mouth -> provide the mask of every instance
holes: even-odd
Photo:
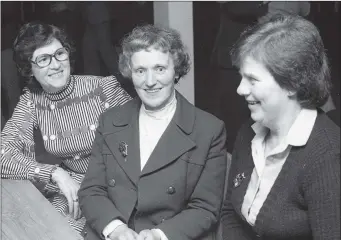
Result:
[[[54,78],[58,78],[62,76],[63,75],[63,71],[64,70],[60,71],[47,75],[50,77]]]
[[[255,105],[261,103],[258,101],[247,101],[248,105]]]
[[[160,91],[161,91],[162,88],[154,88],[152,89],[144,89],[144,91],[146,91],[148,93],[156,93]]]

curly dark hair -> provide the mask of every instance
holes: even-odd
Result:
[[[330,94],[331,87],[330,74],[326,52],[321,37],[317,28],[313,23],[299,16],[287,14],[276,14],[264,22],[256,24],[245,31],[232,49],[231,56],[233,65],[239,68],[246,57],[250,56],[264,65],[281,87],[287,90],[295,92],[298,101],[303,108],[314,108],[321,107],[327,100]]]
[[[180,34],[175,30],[173,29],[148,24],[148,25],[139,26],[133,29],[133,31],[123,39],[122,44],[122,52],[119,58],[119,68],[121,72],[124,77],[131,78],[132,74],[131,67],[130,69],[131,58],[133,54],[139,51],[148,49],[151,47],[160,50],[164,52],[169,52],[172,56],[174,63],[174,68],[176,76],[175,83],[178,83],[181,77],[185,76],[189,72],[191,63],[189,55],[186,51],[183,43],[181,40]]]
[[[31,59],[35,50],[46,45],[50,43],[55,39],[59,41],[62,45],[64,47],[68,49],[70,57],[71,71],[74,63],[73,54],[75,51],[73,44],[64,31],[55,26],[47,24],[37,21],[24,24],[20,29],[18,34],[13,44],[13,58],[21,75],[26,79],[28,84],[33,84],[37,86],[35,78],[31,78],[32,72]]]

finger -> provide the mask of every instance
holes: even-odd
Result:
[[[120,240],[128,240],[125,235],[121,234],[123,235],[118,236],[117,239]]]
[[[127,231],[125,235],[127,239],[128,240],[135,240],[136,239],[133,234],[133,231]]]
[[[138,233],[136,233],[136,232],[132,230],[133,231],[131,231],[134,237],[134,239],[137,239],[138,235]]]
[[[149,231],[148,233],[147,231],[145,238],[143,239],[148,240],[154,240],[154,238],[153,234]]]
[[[140,232],[137,238],[137,240],[144,240],[146,238],[147,234],[146,235],[146,230],[144,230]]]
[[[83,215],[81,210],[79,206],[78,213],[78,219],[82,218]]]
[[[74,219],[78,220],[76,219],[78,219],[79,211],[79,205],[78,200],[76,201],[74,201],[74,208],[73,215]]]
[[[70,216],[73,212],[73,200],[71,194],[67,193],[64,193],[65,196],[68,202],[69,212]]]
[[[71,197],[72,195],[73,207],[73,218],[76,219],[77,219],[78,215],[79,205],[77,193],[77,190],[73,189],[72,188]]]

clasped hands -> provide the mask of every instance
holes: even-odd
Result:
[[[157,231],[153,229],[151,230],[147,229],[143,230],[138,234],[133,230],[129,228],[124,224],[119,226],[107,237],[111,240],[161,240],[161,237]]]

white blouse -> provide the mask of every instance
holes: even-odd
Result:
[[[254,168],[251,177],[243,202],[241,210],[242,214],[251,225],[255,224],[259,212],[263,205],[289,154],[292,146],[304,146],[308,140],[316,120],[317,114],[317,110],[302,109],[298,116],[291,127],[287,135],[276,148],[271,151],[268,155],[264,155],[265,146],[264,141],[268,131],[268,129],[258,123],[253,124],[252,127],[256,134],[251,143],[252,155],[255,167]]]

